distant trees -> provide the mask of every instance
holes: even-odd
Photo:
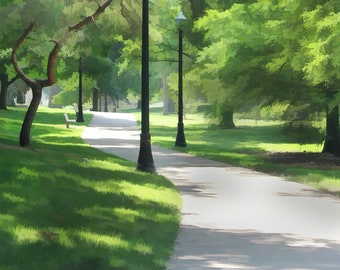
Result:
[[[201,93],[213,107],[212,111],[219,120],[221,126],[227,128],[233,128],[232,114],[252,104],[269,105],[275,103],[288,103],[294,105],[307,105],[310,112],[323,111],[327,113],[327,132],[324,148],[324,152],[340,154],[340,140],[338,112],[339,94],[339,85],[340,35],[339,28],[340,4],[336,1],[324,1],[320,0],[304,1],[200,1],[187,1],[200,15],[203,7],[205,13],[196,20],[193,30],[200,34],[204,37],[196,62],[189,74],[189,81],[199,87]]]

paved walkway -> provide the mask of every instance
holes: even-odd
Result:
[[[317,270],[340,269],[340,199],[317,191],[309,187],[257,172],[181,153],[152,146],[153,156],[158,173],[169,178],[179,189],[183,200],[182,221],[174,253],[168,264],[168,270],[235,269],[277,270],[281,269]],[[94,119],[83,134],[83,139],[91,145],[104,151],[136,162],[139,150],[139,132],[133,114],[105,113],[95,113]],[[190,148],[190,138],[186,139]]]

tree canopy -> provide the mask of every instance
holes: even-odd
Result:
[[[247,110],[253,106],[267,106],[277,103],[290,104],[290,108],[303,108],[311,118],[314,112],[324,112],[328,118],[339,104],[340,53],[339,44],[340,3],[336,0],[284,0],[271,1],[265,0],[183,0],[150,1],[150,28],[151,94],[158,93],[161,87],[169,88],[169,95],[175,100],[177,89],[177,32],[175,18],[181,8],[188,19],[183,27],[184,39],[184,96],[188,99],[200,99],[210,103],[212,116],[218,118],[220,126],[227,128],[234,127],[233,113]],[[17,52],[17,58],[22,71],[30,77],[37,78],[45,76],[48,59],[46,52],[50,52],[57,41],[65,38],[65,43],[58,54],[55,71],[58,84],[62,86],[63,90],[56,99],[63,102],[76,98],[75,84],[71,84],[77,71],[77,60],[81,55],[84,59],[84,70],[87,83],[86,98],[91,98],[90,91],[94,87],[116,98],[124,98],[129,92],[140,96],[141,14],[141,2],[128,0],[112,1],[106,11],[91,24],[82,29],[83,41],[79,42],[76,34],[65,36],[71,26],[90,15],[98,6],[97,1],[15,0],[17,1],[2,1],[0,8],[0,75],[2,86],[14,82],[16,74],[10,60],[10,52],[18,38],[34,19],[34,29]],[[340,153],[340,138],[335,140],[339,142],[336,147]]]

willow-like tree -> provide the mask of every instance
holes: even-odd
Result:
[[[46,72],[47,78],[43,79],[38,78],[32,79],[24,73],[17,60],[17,52],[21,46],[33,30],[36,24],[33,21],[24,31],[13,48],[12,53],[12,61],[15,69],[20,78],[28,85],[31,87],[33,93],[33,97],[25,116],[22,126],[19,140],[20,146],[25,147],[30,146],[30,133],[33,121],[40,103],[42,95],[42,88],[55,84],[55,78],[54,74],[56,62],[58,54],[68,38],[69,38],[72,32],[76,32],[86,25],[90,23],[102,13],[103,13],[113,0],[108,0],[101,4],[98,3],[98,8],[93,13],[76,23],[69,26],[64,34],[63,34],[61,39],[57,41],[52,41],[54,45],[49,54],[47,62]]]

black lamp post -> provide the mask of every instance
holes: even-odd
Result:
[[[82,57],[80,57],[79,60],[79,87],[78,104],[78,112],[76,122],[84,122],[83,114],[82,97]]]
[[[136,169],[140,171],[152,173],[156,173],[156,169],[154,163],[151,148],[151,135],[149,132],[149,0],[143,0],[142,17],[142,84],[141,111],[141,115],[142,119],[141,124],[140,147],[138,160]]]
[[[80,55],[79,60],[79,86],[78,103],[78,112],[76,122],[84,122],[83,114],[82,97],[82,58]],[[81,42],[84,40],[84,35],[83,31],[79,31],[78,34],[78,41]]]
[[[108,112],[108,94],[106,89],[105,92],[104,104],[105,102],[104,107],[104,112]]]
[[[181,28],[181,23],[186,20],[186,18],[183,13],[181,10],[176,18],[176,22],[178,25],[179,42],[178,47],[179,47],[178,54],[178,119],[177,134],[176,139],[175,146],[185,147],[187,146],[184,133],[183,114],[183,71],[182,73],[183,67],[183,31]]]

